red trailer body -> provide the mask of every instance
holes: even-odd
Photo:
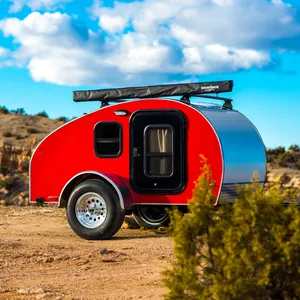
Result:
[[[185,206],[191,197],[195,182],[200,174],[201,162],[200,155],[204,155],[209,163],[215,183],[214,190],[216,197],[216,205],[220,198],[231,201],[235,198],[237,185],[251,182],[253,172],[258,171],[262,182],[265,180],[266,162],[264,145],[256,129],[248,119],[238,112],[220,105],[194,104],[188,102],[168,99],[150,98],[150,99],[127,101],[113,105],[108,105],[69,122],[54,131],[41,142],[33,154],[30,165],[30,202],[59,203],[59,207],[66,207],[70,198],[74,197],[77,188],[85,182],[100,183],[105,184],[115,195],[114,199],[119,203],[119,210],[125,213],[136,209],[172,205],[180,205]],[[76,200],[73,209],[77,213],[72,222],[95,231],[106,220],[107,216],[102,217],[100,207],[102,199],[106,211],[110,211],[104,196],[94,191],[93,193],[81,192],[88,198],[79,201],[85,204],[79,209]],[[148,222],[146,217],[142,218],[148,225],[154,227],[162,224],[158,220],[162,216],[160,211],[158,217],[152,210]],[[106,238],[111,236],[112,232],[107,236],[84,234],[75,230],[70,224],[74,231],[84,238]],[[86,214],[79,218],[78,214]],[[94,221],[95,225],[88,223]]]

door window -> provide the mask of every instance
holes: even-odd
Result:
[[[173,166],[173,159],[174,155],[173,146],[173,137],[174,131],[171,125],[150,125],[145,128],[145,140],[146,146],[144,147],[145,151],[145,175],[155,177],[172,176],[174,167]]]

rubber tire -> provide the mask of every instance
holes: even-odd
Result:
[[[157,224],[152,224],[143,218],[140,214],[138,206],[136,206],[132,213],[132,215],[137,224],[142,227],[149,229],[155,229],[164,226],[168,226],[170,221],[169,217]]]
[[[110,239],[120,228],[124,220],[125,216],[125,211],[121,208],[120,204],[120,200],[117,195],[115,191],[108,185],[100,180],[95,179],[91,179],[83,182],[78,185],[73,191],[69,198],[67,205],[66,213],[69,224],[71,228],[76,234],[82,238],[89,240],[99,240]],[[75,208],[77,201],[81,196],[88,192],[93,192],[99,194],[103,198],[106,203],[107,209],[107,215],[105,221],[98,227],[93,229],[87,228],[81,225],[77,219],[75,212]]]

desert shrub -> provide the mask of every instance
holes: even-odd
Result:
[[[218,299],[222,300],[243,299],[300,299],[300,214],[299,209],[296,205],[284,206],[283,202],[286,197],[278,188],[274,187],[266,194],[260,184],[254,183],[241,189],[239,193],[239,199],[232,205],[214,206],[215,197],[212,191],[212,177],[208,167],[204,166],[202,174],[198,180],[188,207],[188,213],[182,218],[181,213],[176,209],[170,212],[171,221],[170,228],[170,234],[174,241],[174,252],[175,258],[169,269],[165,271],[163,281],[168,289],[167,299]]]
[[[34,128],[27,128],[27,132],[30,134],[33,134],[41,132],[40,131]]]
[[[281,154],[278,159],[278,165],[281,167],[288,167],[290,163],[291,164],[295,163],[297,160],[297,158],[296,158],[294,153],[292,152],[286,152],[282,154]]]
[[[25,137],[19,134],[16,134],[15,136],[16,140],[20,140],[25,138]]]
[[[3,132],[3,137],[12,137],[13,135],[10,131],[7,131]]]
[[[11,178],[7,178],[3,179],[1,182],[0,180],[0,185],[5,188],[5,189],[9,191],[14,185],[14,180]]]
[[[290,151],[295,152],[300,152],[300,147],[298,145],[294,144],[295,145],[291,145],[289,148]]]
[[[0,174],[2,174],[2,175],[6,176],[8,172],[8,168],[1,164],[0,167]]]
[[[67,123],[69,119],[67,117],[63,116],[59,117],[55,120],[66,123],[66,121]]]
[[[37,113],[36,116],[45,117],[45,118],[49,118],[48,114],[44,111]]]
[[[277,155],[285,153],[285,147],[281,147],[282,146],[272,149],[267,149],[267,154],[273,155],[272,154],[277,156]]]
[[[0,114],[9,114],[9,110],[4,106],[0,106]]]
[[[21,115],[25,115],[26,113],[24,108],[17,108],[16,111],[17,114]]]

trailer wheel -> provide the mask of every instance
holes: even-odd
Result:
[[[138,225],[145,228],[157,228],[162,226],[166,226],[168,225],[170,220],[168,212],[166,211],[166,207],[165,207],[161,205],[137,205],[134,210],[132,214],[133,214],[133,217]]]
[[[69,198],[66,211],[68,221],[73,231],[82,238],[89,240],[98,240],[109,239],[119,230],[124,220],[125,214],[124,210],[120,207],[120,202],[116,193],[108,185],[97,179],[91,179],[83,182],[76,187]]]

